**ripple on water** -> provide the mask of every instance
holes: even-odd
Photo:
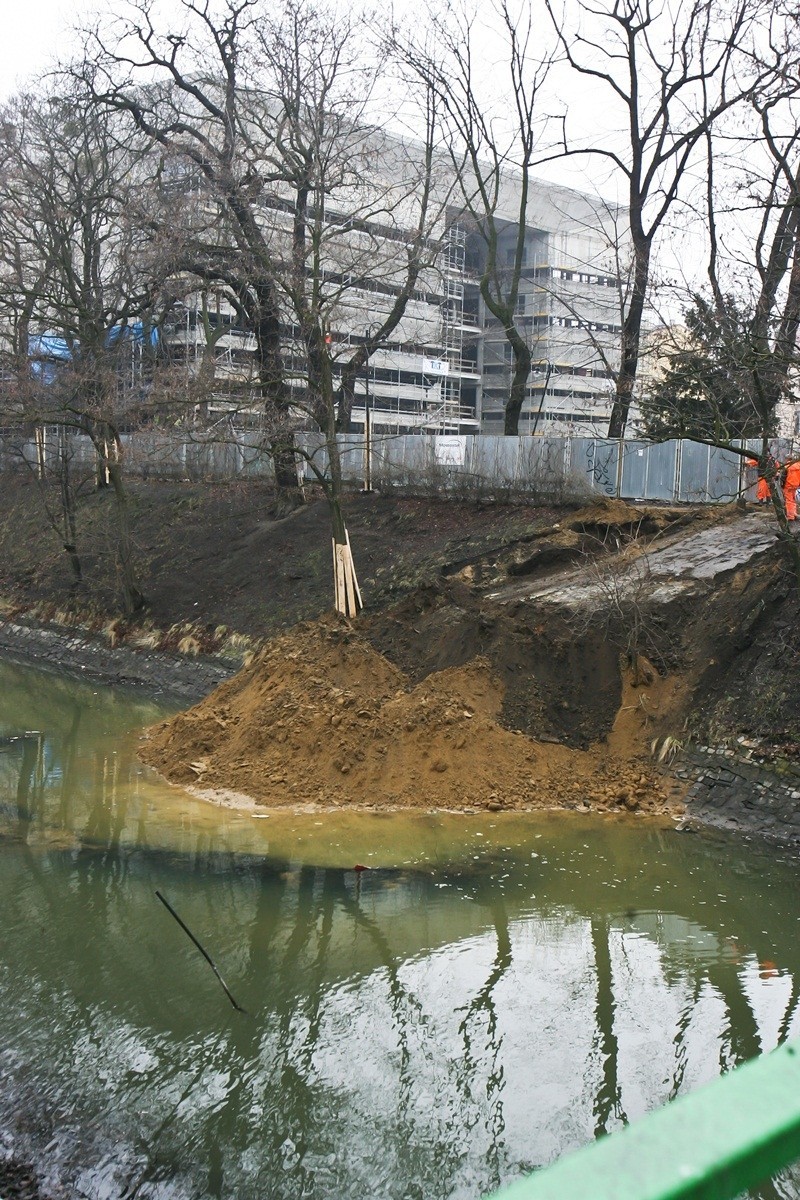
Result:
[[[8,1140],[70,1194],[98,1200],[289,1196],[343,1200],[362,1195],[472,1198],[712,1078],[718,1071],[800,1032],[796,996],[800,975],[794,865],[719,836],[683,838],[656,824],[559,814],[459,816],[250,813],[212,807],[167,786],[135,762],[141,708],[83,690],[24,688],[0,671],[0,729],[20,720],[40,732],[0,755],[0,1122]],[[248,1016],[234,1012],[205,960],[154,896],[159,888],[207,949]],[[781,1194],[800,1195],[790,1178]]]

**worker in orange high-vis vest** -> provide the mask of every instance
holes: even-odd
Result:
[[[782,473],[782,484],[787,518],[790,522],[797,520],[797,506],[796,493],[800,485],[800,459],[788,462]]]
[[[770,492],[769,485],[766,479],[759,474],[757,481],[756,499],[757,503],[765,503],[769,501],[770,497]],[[751,458],[746,460],[746,466],[750,469],[757,471],[759,465],[757,460]]]

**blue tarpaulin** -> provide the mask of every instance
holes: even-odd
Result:
[[[28,351],[32,373],[47,383],[51,383],[56,378],[58,362],[70,362],[73,358],[73,352],[69,342],[62,336],[50,331],[28,337]],[[105,340],[108,347],[113,346],[121,340],[132,341],[134,345],[144,345],[147,339],[144,324],[139,321],[130,324],[113,326],[107,331]],[[157,328],[149,327],[149,344],[153,346],[158,344],[159,337]]]

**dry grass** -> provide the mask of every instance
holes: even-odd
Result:
[[[121,617],[109,619],[88,608],[66,608],[47,601],[39,601],[25,605],[0,596],[0,620],[24,619],[32,623],[53,625],[69,631],[79,631],[88,636],[100,635],[112,649],[123,645],[140,651],[175,653],[193,657],[206,655],[242,661],[253,656],[262,644],[260,639],[232,631],[225,624],[210,628],[198,622],[178,622],[165,629],[157,626],[149,619],[137,622]]]

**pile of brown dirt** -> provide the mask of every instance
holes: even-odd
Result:
[[[331,618],[301,626],[275,640],[244,670],[194,708],[151,730],[142,756],[172,781],[202,791],[242,793],[268,806],[315,804],[331,806],[438,809],[575,807],[580,806],[668,811],[675,807],[652,763],[636,752],[628,737],[619,756],[605,743],[583,750],[538,741],[499,724],[505,688],[486,658],[477,657],[462,665],[434,672],[415,685],[349,625]]]

